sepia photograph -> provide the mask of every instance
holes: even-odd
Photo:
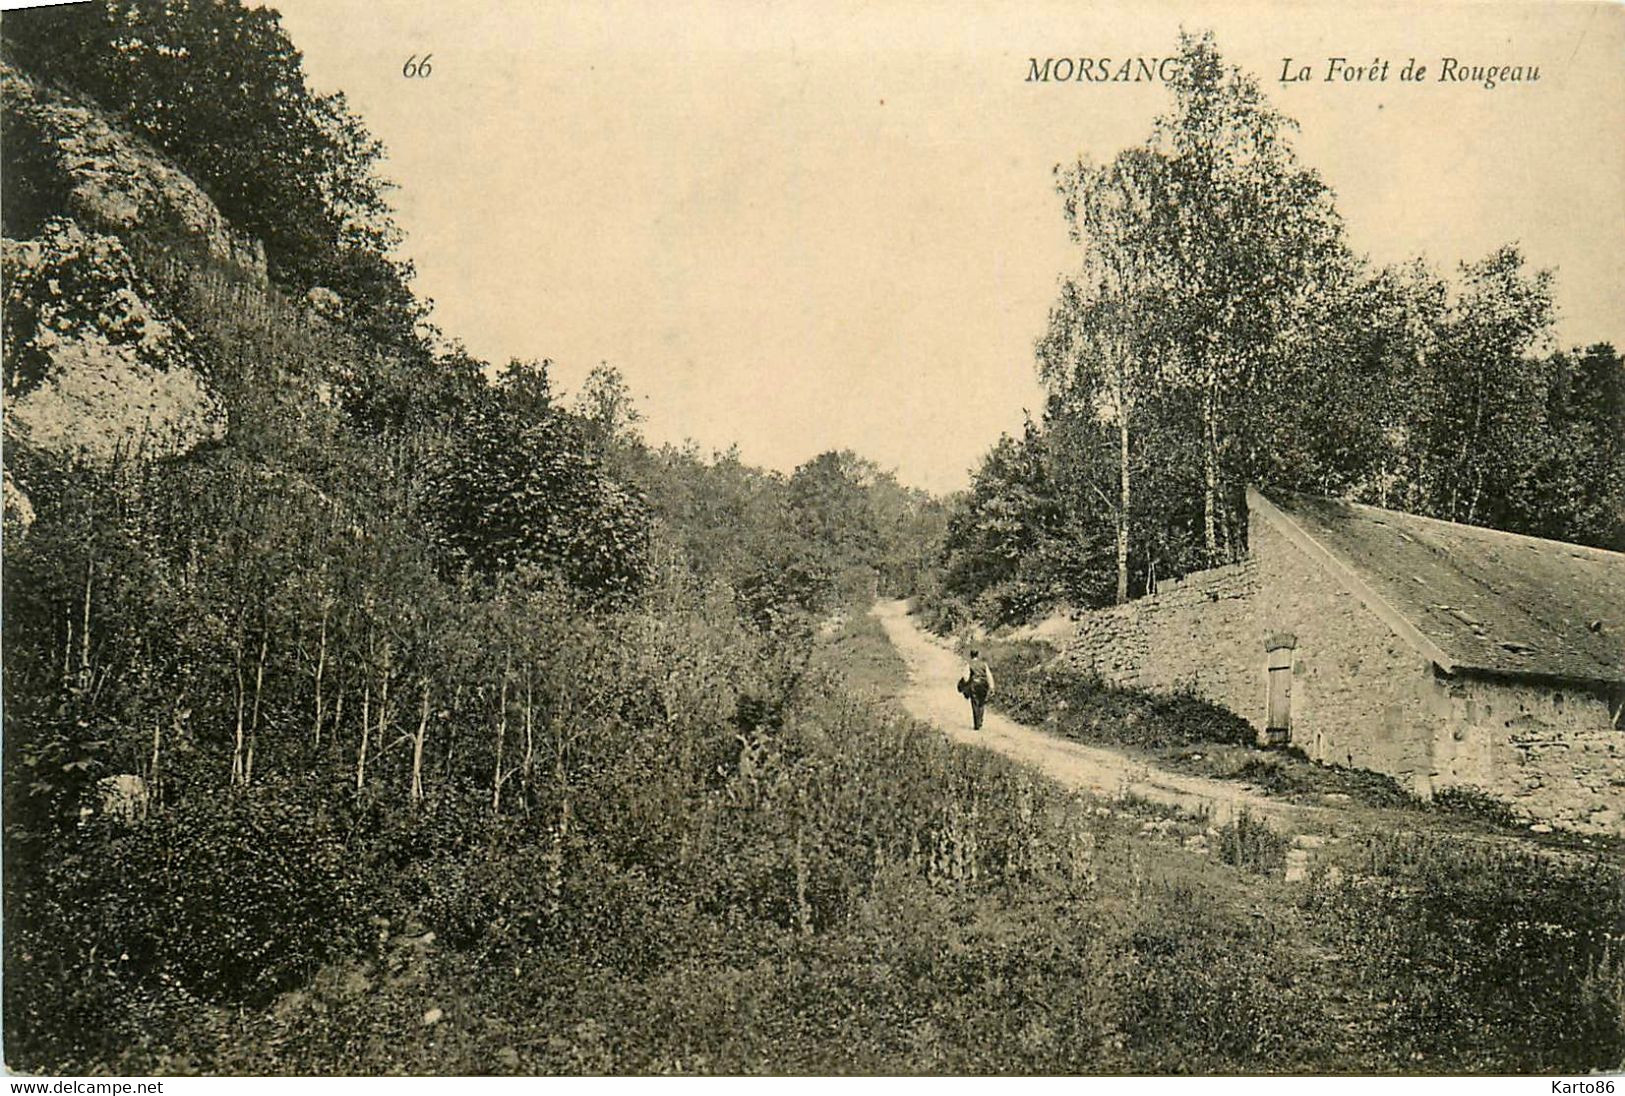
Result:
[[[1589,0],[978,0],[91,0],[0,11],[0,365],[4,369],[0,648],[4,1068],[13,1092],[162,1094],[168,1078],[774,1077],[1145,1078],[1523,1078],[1521,1091],[1608,1096],[1625,1060],[1625,5]]]

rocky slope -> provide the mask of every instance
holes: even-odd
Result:
[[[237,281],[262,288],[268,284],[263,246],[236,233],[204,190],[145,142],[120,130],[95,110],[0,61],[0,90],[4,103],[6,183],[0,269],[4,292],[5,511],[8,530],[26,528],[31,512],[25,484],[14,481],[18,453],[27,451],[104,466],[117,459],[157,459],[189,451],[225,431],[223,408],[209,381],[209,364],[191,334],[166,305],[156,269],[179,260],[228,268]]]

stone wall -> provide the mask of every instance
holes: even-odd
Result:
[[[1246,563],[1199,573],[1163,587],[1154,596],[1084,616],[1061,657],[1069,664],[1116,684],[1165,692],[1187,688],[1242,715],[1262,731],[1267,711],[1268,681],[1266,642],[1271,636],[1292,636],[1290,743],[1318,762],[1382,771],[1423,798],[1445,787],[1472,787],[1502,800],[1529,819],[1594,832],[1625,833],[1625,731],[1613,728],[1606,699],[1589,691],[1461,674],[1446,675],[1398,635],[1322,562],[1312,558],[1271,522],[1255,515],[1250,530],[1251,557]]]
[[[1433,743],[1434,789],[1455,785],[1478,788],[1508,803],[1522,815],[1580,830],[1625,834],[1625,733],[1613,727],[1606,697],[1586,690],[1493,679],[1463,678],[1440,684],[1448,714]]]
[[[1416,794],[1429,794],[1429,745],[1445,715],[1436,698],[1432,664],[1372,613],[1359,598],[1269,522],[1254,516],[1248,539],[1259,569],[1258,626],[1262,633],[1289,633],[1297,639],[1292,661],[1290,742],[1314,760],[1387,773]]]
[[[1255,518],[1249,536],[1259,573],[1258,615],[1262,630],[1293,632],[1297,641],[1293,662],[1291,742],[1315,760],[1381,771],[1424,798],[1448,787],[1474,788],[1501,800],[1528,819],[1589,831],[1625,834],[1625,733],[1612,727],[1607,700],[1597,693],[1543,683],[1440,672],[1272,524]]]
[[[1258,631],[1252,602],[1257,591],[1257,566],[1253,560],[1195,573],[1181,580],[1161,583],[1156,594],[1119,606],[1086,615],[1062,656],[1069,664],[1118,685],[1162,691],[1190,690],[1258,722],[1263,718],[1265,671],[1261,657],[1263,637]]]

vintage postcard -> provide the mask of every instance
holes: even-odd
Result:
[[[17,1076],[129,1079],[134,1096],[175,1078],[748,1075],[1539,1077],[1565,1096],[1605,1096],[1625,1060],[1625,7],[1597,2],[1129,2],[304,0],[90,0],[0,13],[4,435],[4,1066]]]

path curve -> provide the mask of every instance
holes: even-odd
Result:
[[[908,667],[909,682],[899,695],[904,708],[913,717],[935,727],[956,742],[992,750],[1038,770],[1067,787],[1110,800],[1131,796],[1210,817],[1216,826],[1231,821],[1243,810],[1294,830],[1311,821],[1327,826],[1333,813],[1321,807],[1290,804],[1252,793],[1226,782],[1173,772],[1109,749],[1084,745],[1023,725],[990,708],[981,731],[972,730],[969,704],[955,691],[964,663],[957,654],[918,628],[909,615],[906,600],[877,602],[871,611]]]

